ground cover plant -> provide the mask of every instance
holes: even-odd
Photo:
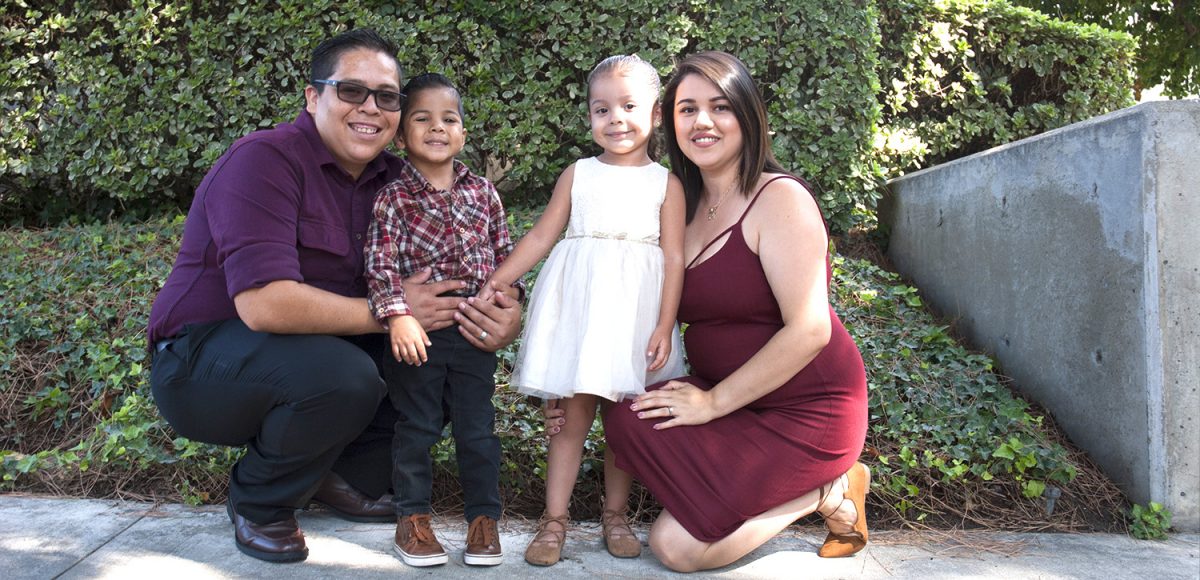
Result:
[[[0,229],[0,351],[0,421],[0,488],[205,503],[222,501],[226,474],[240,450],[205,445],[176,437],[158,414],[150,398],[144,328],[152,299],[168,273],[181,231],[182,218],[162,218],[134,224],[72,225],[40,230]],[[1120,522],[1121,496],[1081,454],[1071,449],[1046,416],[1012,393],[987,357],[967,351],[922,306],[917,291],[867,259],[837,256],[834,261],[834,303],[864,353],[870,387],[870,431],[864,460],[873,468],[875,485],[870,500],[876,518],[894,525],[981,526],[1008,529],[1108,529]],[[503,452],[502,483],[508,514],[535,517],[541,509],[546,444],[536,403],[505,388],[516,345],[502,352],[496,401]],[[603,442],[597,427],[588,441],[574,515],[592,518],[599,507]],[[440,505],[455,505],[453,448],[448,441],[435,448]],[[513,208],[510,226],[518,236],[530,227],[539,210]],[[658,508],[642,493],[634,499],[641,514],[650,515]],[[1046,508],[1047,488],[1058,498],[1051,514]]]

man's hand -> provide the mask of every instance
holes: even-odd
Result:
[[[413,316],[426,332],[430,332],[451,326],[454,322],[458,307],[466,299],[458,296],[438,296],[448,291],[461,290],[467,284],[460,280],[447,280],[426,284],[432,273],[431,269],[427,268],[403,280],[403,286],[408,307],[413,312]]]
[[[471,297],[458,305],[459,312],[454,315],[454,319],[459,323],[459,331],[470,343],[484,351],[493,352],[510,344],[519,336],[521,319],[521,308],[518,302],[509,295],[507,286],[491,282],[495,292],[490,302]]]

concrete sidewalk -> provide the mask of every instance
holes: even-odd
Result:
[[[494,568],[466,567],[461,560],[466,525],[458,518],[435,518],[438,535],[452,555],[449,565],[422,569],[407,567],[391,553],[392,525],[348,523],[321,511],[302,512],[298,517],[309,541],[310,557],[305,563],[269,564],[243,555],[235,548],[231,526],[222,507],[194,507],[87,499],[65,499],[13,494],[0,496],[0,578],[160,578],[285,577],[301,579],[318,578],[465,577],[485,579],[542,578],[654,578],[677,575],[663,568],[647,550],[640,559],[622,560],[610,557],[601,545],[598,524],[580,523],[572,527],[562,563],[548,569],[525,565],[521,554],[534,529],[532,523],[514,520],[500,522],[506,562]],[[724,578],[1146,578],[1155,580],[1200,578],[1200,534],[1175,535],[1165,541],[1139,541],[1120,534],[1025,534],[972,532],[922,533],[895,531],[873,533],[869,547],[855,557],[835,560],[817,558],[816,550],[825,535],[820,528],[792,528],[750,555],[728,567],[696,576]]]

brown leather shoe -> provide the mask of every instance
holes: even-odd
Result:
[[[421,567],[440,565],[448,563],[448,557],[444,549],[435,537],[431,527],[429,514],[413,514],[398,517],[394,541],[394,549],[404,562],[410,566]]]
[[[371,499],[353,487],[337,474],[331,471],[323,479],[311,501],[323,506],[340,518],[354,522],[375,523],[391,522],[396,518],[390,495],[386,495],[378,499]]]
[[[844,557],[852,555],[863,549],[868,541],[868,530],[866,520],[865,498],[870,490],[870,469],[862,463],[856,463],[847,472],[832,483],[829,490],[825,490],[819,502],[818,512],[826,519],[826,526],[831,529],[824,543],[818,552],[819,557],[828,558]],[[841,486],[843,491],[841,501],[831,511],[824,505],[834,486]],[[829,524],[830,520],[852,526],[851,532],[843,534],[834,533]],[[846,516],[852,510],[853,516]]]
[[[642,545],[632,530],[623,514],[613,510],[604,509],[602,515],[602,534],[607,550],[612,556],[620,558],[636,558],[641,555]]]
[[[294,518],[266,524],[257,524],[237,514],[233,509],[231,503],[227,501],[227,512],[235,529],[235,542],[239,550],[245,554],[264,561],[280,563],[306,560],[308,552],[303,534]]]
[[[464,555],[464,563],[468,565],[481,566],[492,566],[502,564],[503,556],[498,533],[496,520],[486,516],[480,515],[473,519],[469,525],[467,536],[467,545]]]

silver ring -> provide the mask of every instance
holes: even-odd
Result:
[[[673,406],[669,406],[671,407],[668,407],[669,416],[673,417],[675,416],[673,408]]]
[[[490,335],[489,334],[486,330],[482,331],[481,330],[480,336],[479,334],[478,339],[482,341],[487,339],[486,338]]]

